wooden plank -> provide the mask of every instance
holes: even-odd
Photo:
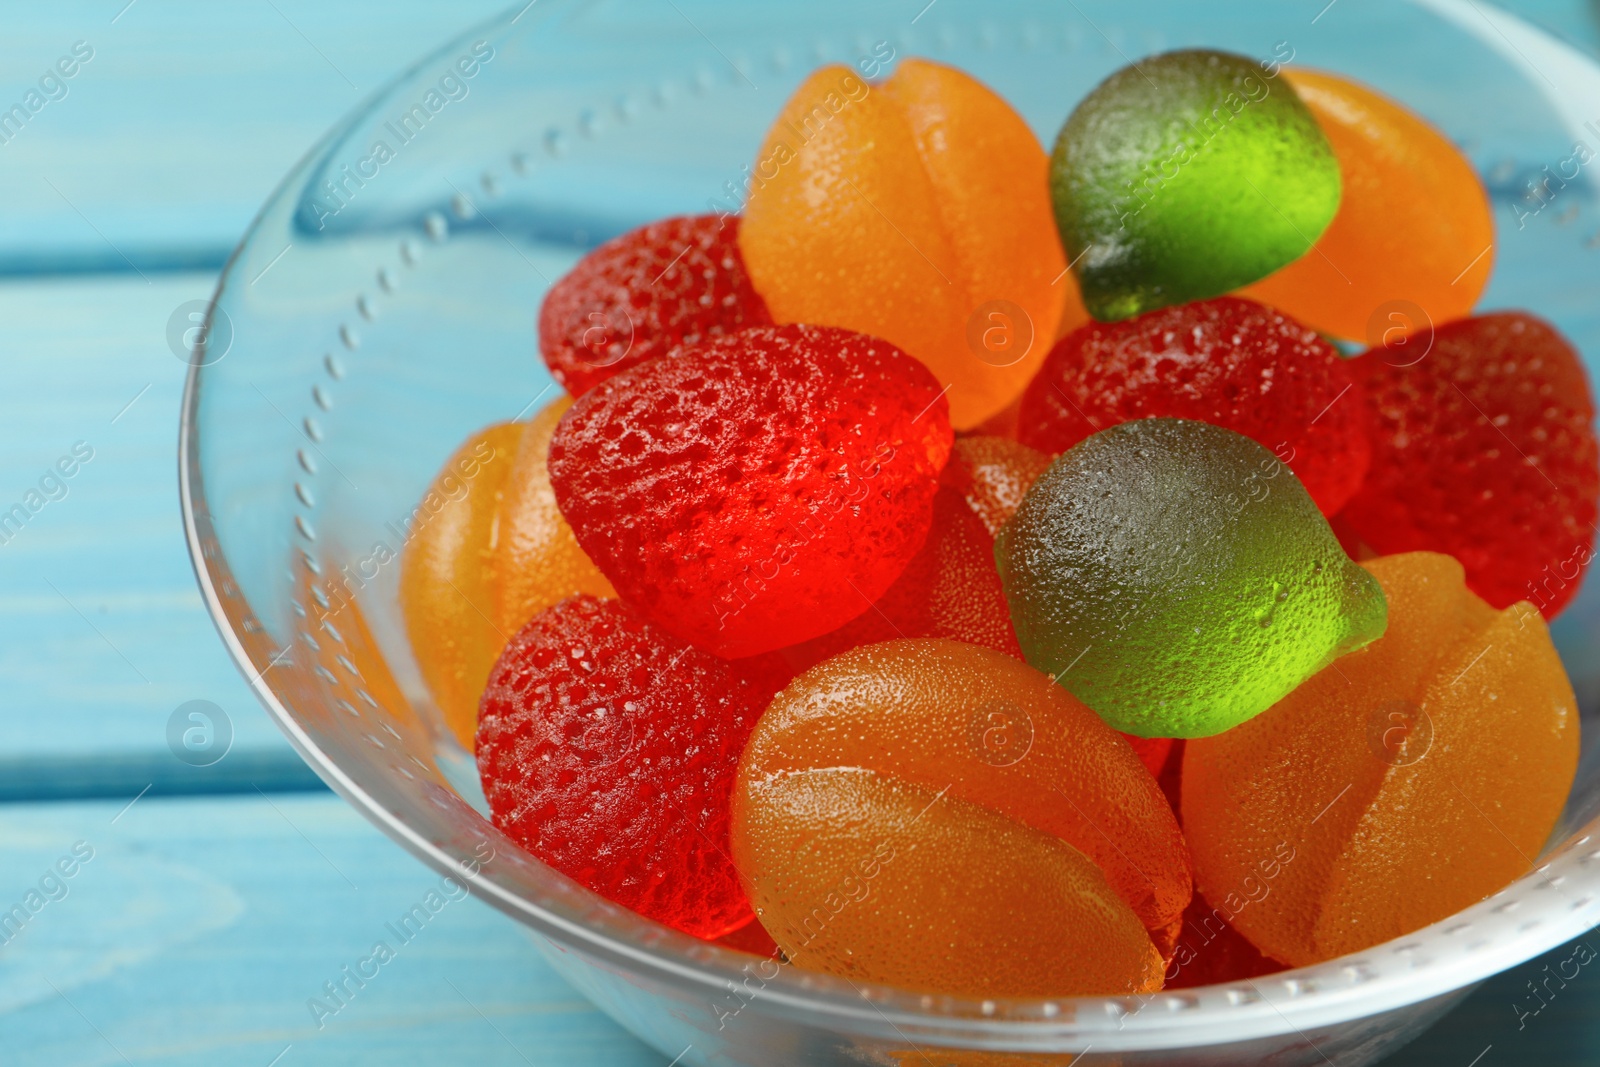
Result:
[[[307,0],[222,5],[197,0],[74,0],[46,5],[10,5],[0,43],[0,112],[22,101],[64,56],[74,76],[46,83],[50,93],[20,128],[0,126],[0,201],[8,206],[0,239],[0,274],[27,274],[43,270],[217,268],[280,178],[333,123],[412,62],[507,6],[502,0],[456,0],[446,5],[420,0],[328,4]]]
[[[444,905],[404,943],[388,929],[441,882],[339,800],[328,796],[180,800],[32,805],[0,810],[0,912],[20,903],[63,856],[76,863],[73,876],[48,883],[54,894],[0,949],[0,1056],[6,1063],[85,1067],[131,1062],[200,1067],[222,1063],[285,1067],[403,1063],[501,1065],[601,1063],[618,1067],[665,1063],[569,989],[541,959],[531,939],[509,919],[474,899],[443,890]],[[330,1013],[311,1010],[313,997],[333,1006],[323,986],[372,952],[377,941],[390,943],[395,957]]]
[[[218,704],[233,722],[235,751],[289,751],[228,658],[201,603],[179,524],[174,455],[179,397],[186,366],[166,346],[167,319],[179,304],[208,295],[214,282],[206,275],[163,275],[148,283],[136,275],[0,284],[0,454],[0,511],[39,504],[24,526],[0,528],[0,675],[6,683],[0,702],[0,752],[11,761],[47,755],[145,754],[182,771],[166,748],[166,722],[180,704],[199,698]],[[75,448],[91,459],[77,462],[72,477],[47,476]]]

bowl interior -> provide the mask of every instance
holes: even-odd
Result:
[[[1483,307],[1530,309],[1551,320],[1594,361],[1600,360],[1598,193],[1585,175],[1564,184],[1531,216],[1527,182],[1573,157],[1575,139],[1600,152],[1600,127],[1585,127],[1570,101],[1600,98],[1600,72],[1559,44],[1468,0],[1329,6],[1322,13],[1263,0],[1213,7],[1144,0],[899,4],[825,2],[777,8],[691,2],[639,5],[543,0],[469,32],[418,64],[335,128],[284,181],[231,261],[217,294],[209,351],[188,382],[183,443],[184,506],[202,585],[231,647],[291,739],[326,778],[395,837],[440,869],[465,870],[486,897],[544,934],[623,971],[714,992],[746,959],[671,933],[608,904],[521,854],[486,821],[470,758],[448,735],[421,684],[397,615],[398,563],[428,481],[460,440],[487,423],[527,415],[557,394],[535,351],[534,322],[544,290],[594,244],[661,215],[740,210],[748,167],[772,115],[805,75],[829,62],[877,75],[908,54],[956,64],[1013,102],[1046,145],[1079,98],[1126,61],[1171,47],[1210,46],[1344,72],[1402,100],[1457,140],[1485,178],[1495,205],[1498,262]],[[1600,775],[1590,745],[1545,869],[1453,921],[1349,959],[1240,986],[1191,991],[1159,1013],[1113,998],[986,1004],[879,991],[867,1007],[852,984],[785,973],[767,987],[770,1007],[870,1029],[889,1019],[926,1029],[1032,1027],[1065,1049],[1094,1033],[1105,1048],[1181,1042],[1211,1026],[1264,1034],[1433,997],[1527,958],[1600,921],[1600,868],[1584,850],[1600,806]],[[1592,582],[1552,629],[1589,725],[1600,699],[1600,584]]]

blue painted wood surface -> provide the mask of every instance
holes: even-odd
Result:
[[[493,0],[350,2],[299,0],[76,0],[0,10],[0,112],[19,99],[80,40],[94,52],[0,153],[0,513],[39,494],[21,529],[0,529],[0,802],[0,864],[0,910],[42,899],[14,937],[0,925],[0,1064],[39,1064],[639,1064],[664,1063],[561,984],[516,925],[472,899],[455,900],[335,1013],[316,1015],[310,1003],[422,896],[437,879],[331,794],[286,791],[316,787],[256,704],[219,645],[195,588],[179,531],[173,463],[182,365],[167,347],[168,318],[181,303],[208,295],[222,260],[276,181],[327,126],[411,59],[503,5]],[[1591,966],[1557,987],[1547,977],[1574,953],[1566,947],[1493,980],[1393,1064],[1600,1063],[1600,982]],[[177,763],[166,747],[167,718],[192,698],[222,706],[236,731],[231,754],[204,773]],[[1594,52],[1600,39],[1586,0],[1525,0],[1508,6]],[[75,861],[72,878],[40,883],[62,858]],[[211,794],[161,799],[158,792]]]
[[[195,800],[152,799],[14,806],[0,811],[0,913],[22,904],[64,857],[75,874],[46,881],[42,905],[15,934],[1,921],[0,982],[0,1063],[62,1067],[157,1063],[174,1067],[438,1064],[511,1065],[599,1064],[638,1067],[666,1062],[593,1009],[549,970],[520,928],[486,905],[453,891],[330,793]],[[360,985],[345,976],[382,941],[395,957]],[[400,928],[400,919],[421,902],[432,917]]]

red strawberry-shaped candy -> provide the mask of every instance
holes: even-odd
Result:
[[[752,656],[830,632],[864,611],[888,589],[921,547],[931,521],[933,496],[953,439],[945,400],[936,380],[919,362],[882,340],[839,328],[787,325],[752,328],[685,347],[610,378],[577,400],[561,421],[550,445],[549,472],[558,505],[584,550],[626,600],[661,627],[725,658]]]
[[[481,704],[476,750],[480,776],[495,825],[537,857],[595,892],[660,922],[703,938],[717,938],[747,923],[753,915],[729,857],[729,800],[739,756],[766,702],[724,662],[646,623],[621,602],[579,595],[537,614],[510,642],[493,670]]]
[[[737,244],[738,217],[705,216],[668,218],[622,235],[594,249],[548,291],[539,316],[539,350],[556,381],[576,397],[606,378],[682,344],[691,344],[747,326],[770,324],[770,314],[748,278]]]
[[[1374,416],[1374,456],[1367,482],[1341,516],[1361,539],[1380,554],[1426,550],[1454,555],[1465,567],[1468,586],[1497,609],[1528,599],[1550,619],[1575,595],[1593,551],[1600,478],[1593,422],[1595,411],[1584,369],[1576,352],[1550,324],[1525,313],[1505,312],[1457,320],[1408,341],[1403,349],[1373,349],[1352,362],[1352,371],[1363,384]]]
[[[1023,396],[1017,439],[1047,453],[1060,453],[1090,435],[1121,422],[1154,417],[1175,417],[1207,422],[1241,433],[1276,454],[1299,478],[1325,515],[1339,511],[1361,485],[1370,457],[1367,416],[1345,360],[1314,331],[1275,310],[1247,299],[1224,297],[1160,309],[1126,321],[1088,324],[1059,340]]]

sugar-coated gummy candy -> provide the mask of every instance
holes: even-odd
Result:
[[[1062,317],[1084,318],[1051,223],[1044,151],[1026,123],[1005,101],[968,75],[937,63],[909,58],[882,84],[869,84],[843,66],[825,66],[811,75],[785,104],[758,154],[739,240],[752,280],[777,321],[834,324],[885,338],[925,363],[948,390],[952,422],[970,428],[1007,406],[1036,370]]]
[[[1600,486],[1600,449],[1593,430],[1595,411],[1585,370],[1573,347],[1549,324],[1524,312],[1502,312],[1456,321],[1398,347],[1373,349],[1352,362],[1352,372],[1362,384],[1373,413],[1373,459],[1366,483],[1340,516],[1358,536],[1380,554],[1431,550],[1455,556],[1465,566],[1468,586],[1497,609],[1528,599],[1549,619],[1575,596],[1592,557]]]
[[[943,637],[978,644],[1021,658],[994,558],[993,539],[961,494],[943,485],[935,496],[932,524],[923,546],[892,586],[867,610],[836,631],[780,651],[797,671],[854,647],[900,638]]]
[[[1494,259],[1494,229],[1487,193],[1470,163],[1447,137],[1405,107],[1368,87],[1335,74],[1307,69],[1284,69],[1284,76],[1304,101],[1329,139],[1341,171],[1343,194],[1337,214],[1312,251],[1245,291],[1335,337],[1373,342],[1469,315],[1488,282]]]
[[[661,627],[726,658],[750,656],[830,632],[864,611],[888,589],[921,547],[931,522],[933,497],[953,439],[940,387],[926,368],[888,342],[834,327],[787,325],[752,328],[676,350],[605,381],[574,402],[550,442],[549,471],[557,501],[582,547],[624,598]]]
[[[515,635],[535,614],[573,595],[584,593],[600,597],[615,597],[614,589],[580,547],[557,506],[550,481],[547,462],[551,436],[571,401],[563,397],[546,406],[529,421],[521,436],[501,495],[497,523],[488,556],[491,580],[489,613],[501,635]]]
[[[1088,310],[1101,321],[1126,318],[1157,307],[1220,295],[1262,278],[1303,255],[1331,222],[1340,201],[1340,171],[1329,142],[1297,93],[1268,68],[1236,54],[1185,49],[1143,59],[1112,74],[1080,103],[1060,130],[1051,161],[1051,185],[1056,219]]]
[[[980,435],[956,438],[949,461],[941,474],[941,483],[959,491],[992,536],[1008,521],[1035,480],[1048,468],[1053,457],[1021,443],[1004,437]]]
[[[1256,897],[1229,921],[1264,953],[1291,965],[1305,965],[1369,947],[1438,921],[1496,891],[1527,871],[1559,818],[1576,770],[1579,728],[1577,702],[1539,614],[1526,603],[1497,612],[1467,589],[1459,562],[1438,553],[1407,553],[1364,562],[1382,584],[1391,609],[1386,635],[1314,677],[1268,711],[1226,734],[1186,743],[1182,777],[1182,819],[1194,856],[1199,888],[1211,902]]]
[[[1278,311],[1247,299],[1223,297],[1156,310],[1124,322],[1088,324],[1057,343],[1024,395],[1018,426],[1018,439],[1042,451],[1059,454],[1091,434],[1121,422],[1150,417],[1175,417],[1210,422],[1245,435],[1283,459],[1327,516],[1337,513],[1360,487],[1370,460],[1368,415],[1343,356],[1313,331]]]
[[[424,682],[455,737],[470,750],[476,729],[479,698],[488,675],[505,641],[491,620],[492,587],[487,562],[498,507],[526,424],[519,422],[495,424],[472,435],[443,465],[417,507],[411,522],[412,536],[401,553],[399,598],[408,639]]]
[[[477,743],[478,768],[495,825],[536,856],[588,888],[645,916],[696,936],[717,939],[749,921],[752,912],[728,856],[728,804],[740,753],[762,709],[761,698],[728,664],[646,622],[622,602],[579,595],[542,612],[514,637],[495,666],[483,698]]]
[[[764,712],[742,759],[733,805],[733,854],[761,920],[790,958],[803,967],[948,992],[1008,995],[1147,989],[1159,982],[1160,959],[1148,935],[1180,916],[1190,897],[1188,859],[1176,821],[1159,787],[1123,740],[1070,694],[1015,658],[969,643],[923,638],[865,646],[835,657],[797,677]],[[840,909],[826,899],[834,890],[851,901]]]
[[[1263,711],[1331,661],[1382,634],[1386,608],[1376,581],[1348,559],[1301,483],[1268,451],[1242,435],[1204,422],[1147,418],[1103,430],[1065,452],[1035,484],[997,542],[997,558],[1018,638],[1028,662],[1051,675],[1119,730],[1143,736],[1198,737],[1225,731]]]
[[[554,379],[575,397],[604,379],[683,344],[691,344],[745,327],[771,324],[766,306],[753,288],[738,247],[738,216],[705,215],[664,219],[633,230],[594,249],[552,286],[540,308],[539,350]]]

